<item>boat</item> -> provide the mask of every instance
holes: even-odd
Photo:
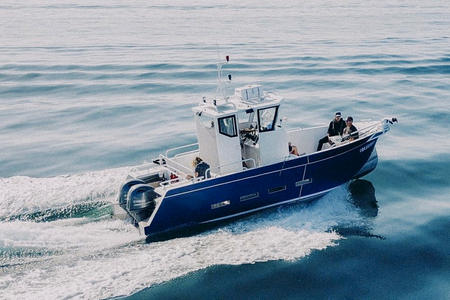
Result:
[[[197,137],[197,143],[169,149],[150,162],[132,169],[118,191],[118,204],[129,216],[141,233],[149,237],[250,214],[265,209],[299,201],[309,201],[319,197],[343,184],[366,175],[377,167],[378,157],[375,146],[379,138],[389,130],[397,118],[385,118],[381,120],[355,122],[359,137],[354,139],[339,136],[333,138],[334,145],[327,144],[317,152],[318,141],[327,134],[328,124],[307,128],[287,128],[285,120],[277,115],[284,99],[276,93],[264,91],[263,86],[254,84],[236,88],[233,95],[225,95],[222,79],[222,66],[230,60],[228,56],[225,61],[218,64],[218,96],[211,99],[203,97],[198,105],[192,108]],[[192,161],[197,157],[201,158],[208,168],[202,176],[196,176]],[[289,143],[297,147],[298,155],[289,153]]]

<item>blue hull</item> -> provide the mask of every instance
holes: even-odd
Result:
[[[253,212],[258,210],[300,200],[305,200],[319,196],[356,177],[363,176],[360,171],[370,159],[380,132],[370,136],[339,147],[278,163],[199,182],[194,184],[169,190],[160,204],[153,213],[148,226],[144,227],[145,234],[149,236],[201,224],[213,222]],[[364,171],[366,174],[375,168],[376,162],[373,167]]]

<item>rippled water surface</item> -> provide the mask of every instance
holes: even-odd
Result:
[[[450,5],[448,1],[271,1],[151,1],[95,0],[91,1],[47,0],[18,1],[4,0],[0,6],[0,298],[13,299],[91,299],[119,297],[142,298],[229,298],[436,299],[449,299],[450,285],[450,179]],[[286,97],[282,113],[291,127],[305,127],[328,122],[337,109],[360,120],[396,116],[401,122],[378,143],[379,166],[364,179],[342,186],[312,203],[287,206],[216,226],[201,233],[148,244],[132,225],[113,216],[116,191],[131,166],[143,163],[167,148],[196,142],[190,108],[206,96],[214,96],[216,87],[215,63],[227,54],[232,60],[225,68],[234,78],[228,89],[256,82]]]

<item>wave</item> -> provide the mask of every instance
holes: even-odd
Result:
[[[9,88],[8,87],[0,88],[0,95],[7,97],[28,97],[32,94],[35,97],[54,95],[68,95],[72,96],[125,94],[142,93],[160,94],[189,93],[200,93],[206,91],[212,91],[216,86],[212,80],[208,83],[199,84],[189,83],[175,83],[169,84],[166,82],[133,84],[113,83],[107,84],[103,83],[95,84],[90,83],[74,84],[67,84],[63,83],[50,85],[46,84],[19,85]]]
[[[402,181],[395,181],[395,189],[384,191],[384,193],[405,194],[413,187],[421,187],[415,190],[415,196],[421,199],[424,197],[429,197],[434,194],[443,195],[450,185],[449,171],[450,165],[450,155],[447,153],[443,154],[435,155],[427,158],[407,159],[402,159],[398,157],[396,159],[379,161],[383,165],[377,168],[376,175],[381,181],[388,181],[384,184],[387,186],[391,185],[389,181],[392,178],[402,178]]]
[[[0,178],[0,220],[27,220],[46,221],[61,217],[72,217],[84,214],[94,209],[99,209],[103,208],[108,204],[114,203],[117,190],[120,184],[128,173],[129,167],[113,169],[70,175],[65,175],[46,178],[36,178],[25,176],[17,176],[6,178]]]
[[[16,81],[17,77],[21,77],[20,83],[13,86],[6,85],[0,88],[0,95],[10,99],[28,97],[36,98],[53,96],[76,97],[114,95],[132,95],[151,94],[155,95],[178,94],[212,94],[216,87],[216,77],[212,71],[183,71],[170,73],[146,72],[138,74],[76,74],[72,73],[45,75],[35,73],[19,75],[1,75],[0,81]],[[387,75],[391,74],[414,75],[445,75],[450,74],[450,66],[444,65],[430,66],[400,67],[372,68],[279,68],[260,70],[242,70],[235,73],[229,72],[244,82],[252,82],[254,78],[260,77],[271,78],[270,84],[280,82],[275,86],[277,90],[292,89],[298,89],[297,83],[302,83],[301,88],[311,90],[324,87],[345,89],[350,90],[356,87],[364,87],[368,85],[366,81],[354,81],[349,75],[355,74],[368,75]],[[424,87],[442,90],[449,89],[445,84],[438,85],[434,82],[426,82]],[[349,78],[333,78],[325,79],[324,75],[334,75],[345,76]],[[298,76],[308,76],[299,79]],[[26,79],[31,81],[25,84]],[[200,78],[202,83],[197,82]],[[48,77],[58,78],[57,80]]]
[[[450,60],[449,56],[442,56],[433,58],[408,56],[406,55],[395,55],[376,54],[372,55],[361,55],[328,57],[316,56],[292,56],[257,58],[241,58],[224,66],[224,70],[233,70],[262,69],[298,67],[312,67],[317,66],[327,67],[331,66],[335,67],[350,66],[378,66],[382,65],[395,66],[434,66],[447,67]],[[32,64],[28,63],[18,64],[8,64],[0,65],[0,70],[18,72],[22,71],[49,72],[65,72],[69,71],[78,72],[124,72],[150,70],[155,72],[184,71],[189,75],[189,71],[216,71],[216,63],[204,63],[204,60],[193,59],[188,62],[170,62],[123,64],[44,64]],[[119,49],[132,46],[114,46]],[[98,50],[102,47],[97,46],[93,50]],[[67,51],[73,51],[73,48],[67,48]],[[89,47],[79,49],[86,51]],[[55,50],[52,46],[49,50]],[[136,46],[144,48],[143,46]]]
[[[113,209],[109,201],[100,201],[96,200],[96,201],[73,204],[56,208],[52,208],[43,210],[33,211],[33,212],[15,215],[12,215],[6,218],[0,218],[0,222],[5,221],[10,221],[19,220],[23,221],[46,222],[52,221],[60,219],[71,218],[77,218],[82,217],[87,215],[91,217],[97,215],[113,214]]]
[[[123,179],[124,169],[113,169],[99,172],[49,178],[14,177],[2,180],[2,187],[14,188],[6,197],[1,203],[1,217],[9,216],[10,220],[0,222],[0,249],[3,254],[1,268],[9,274],[0,278],[0,285],[3,289],[5,297],[35,298],[41,296],[47,298],[102,298],[131,294],[143,288],[212,266],[221,264],[236,265],[277,260],[294,261],[308,255],[313,251],[336,245],[337,241],[343,238],[338,228],[367,227],[368,221],[351,202],[347,189],[344,185],[312,203],[290,205],[262,212],[234,222],[208,230],[197,235],[146,244],[145,240],[129,222],[112,218],[107,212],[95,217],[77,216],[57,218],[40,223],[39,218],[26,221],[10,218],[34,210],[44,211],[49,207],[74,203],[85,203],[90,199],[113,202],[113,196],[119,180]]]

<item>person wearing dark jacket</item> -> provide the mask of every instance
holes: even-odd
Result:
[[[340,112],[336,112],[334,120],[331,121],[329,125],[327,133],[329,133],[325,137],[319,140],[319,145],[318,143],[317,151],[321,150],[324,143],[328,142],[328,143],[332,144],[332,141],[328,138],[332,136],[342,135],[343,133],[344,128],[346,127],[346,123],[344,121],[341,117],[341,113]]]
[[[193,164],[195,168],[195,177],[198,178],[196,177],[210,178],[210,172],[207,173],[207,172],[210,168],[210,166],[199,157],[196,157],[194,160]]]
[[[199,178],[200,177],[203,179],[209,178],[211,177],[210,170],[210,166],[199,157],[195,157],[192,163],[193,166],[195,170],[194,171],[194,177],[191,175],[187,175],[186,178],[187,179],[189,180],[195,177],[195,178]]]
[[[350,116],[349,116],[346,121],[346,126],[343,131],[343,135],[346,136],[342,139],[346,140],[348,140],[347,139],[351,141],[359,138],[359,136],[357,128],[352,124],[353,120],[354,119]]]

